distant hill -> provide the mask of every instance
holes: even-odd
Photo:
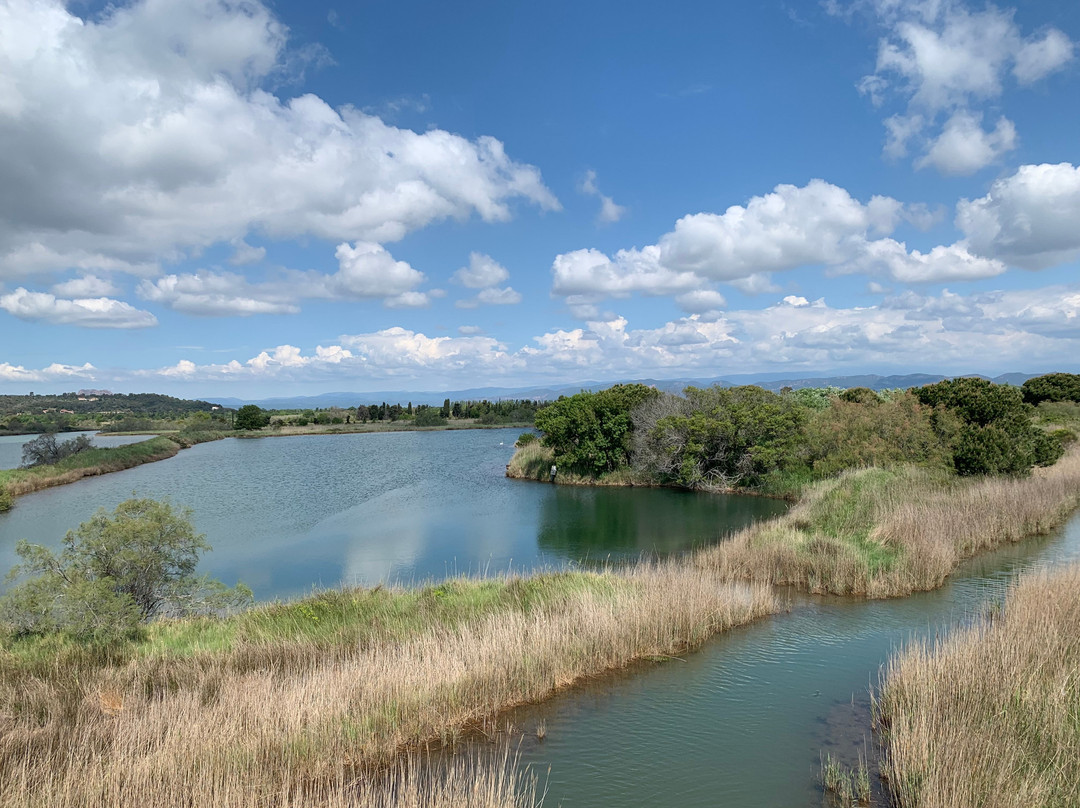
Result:
[[[781,374],[735,374],[723,377],[657,380],[648,378],[599,381],[585,381],[575,384],[541,387],[486,387],[447,391],[409,391],[333,392],[310,396],[273,397],[262,399],[232,398],[213,398],[214,402],[233,409],[248,404],[255,404],[266,409],[320,409],[332,407],[352,408],[358,405],[384,402],[440,405],[447,397],[454,401],[516,399],[548,401],[583,391],[596,391],[621,383],[640,383],[653,386],[666,392],[677,393],[690,385],[702,387],[717,384],[724,386],[755,384],[769,390],[778,391],[785,387],[796,389],[807,387],[866,387],[876,390],[913,387],[937,382],[952,377],[938,374],[914,374],[881,376],[876,374],[812,377],[785,377]],[[1018,385],[1039,374],[1009,373],[989,379],[996,383]],[[991,378],[978,374],[962,374],[982,378]]]
[[[99,413],[103,412],[128,414],[146,417],[167,417],[203,411],[208,412],[217,408],[216,404],[200,400],[191,400],[153,393],[116,394],[97,390],[82,390],[77,393],[69,393],[54,395],[0,395],[0,415],[9,415],[23,413],[38,415],[48,411],[64,411],[75,414]]]

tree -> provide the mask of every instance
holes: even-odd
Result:
[[[22,467],[27,468],[53,464],[65,458],[92,448],[92,443],[88,437],[83,435],[58,443],[54,433],[46,433],[24,444],[22,451]]]
[[[583,392],[568,398],[562,397],[536,413],[535,425],[543,434],[542,444],[553,449],[557,460],[569,468],[582,474],[597,475],[627,466],[629,462],[632,430],[631,411],[644,401],[660,395],[656,389],[640,384],[617,385],[596,393]]]
[[[242,430],[258,430],[263,428],[269,424],[270,418],[261,408],[256,405],[245,405],[237,411],[234,423],[235,429]]]
[[[1021,388],[1022,394],[1025,402],[1036,405],[1044,401],[1056,402],[1065,401],[1080,401],[1080,375],[1064,373],[1052,373],[1030,379],[1024,382]]]
[[[0,600],[0,618],[17,634],[41,634],[61,631],[83,639],[110,640],[133,635],[141,624],[156,617],[214,613],[248,604],[252,592],[241,584],[231,589],[206,576],[195,575],[200,553],[211,549],[204,535],[195,533],[188,509],[175,510],[167,500],[131,499],[119,504],[111,515],[102,509],[65,536],[60,554],[22,540],[15,549],[22,562],[9,573],[9,580],[25,575],[36,576],[16,586]]]
[[[1064,449],[1060,439],[1042,432],[1031,423],[1029,414],[1030,406],[1024,403],[1020,389],[1007,385],[998,385],[979,378],[957,378],[913,389],[913,393],[924,405],[947,408],[958,416],[962,424],[950,443],[955,469],[960,475],[994,474],[1024,475],[1035,465],[1052,465],[1063,453]]]

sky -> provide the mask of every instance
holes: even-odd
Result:
[[[1014,7],[941,0],[826,0],[822,2],[525,2],[170,0],[0,0],[0,393],[59,392],[85,388],[244,397],[368,390],[446,390],[638,378],[710,378],[738,374],[1080,372],[1080,3],[1033,0]]]

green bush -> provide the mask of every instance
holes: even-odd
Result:
[[[535,433],[529,432],[523,432],[518,438],[515,443],[515,447],[520,448],[536,443],[539,439]]]
[[[596,393],[583,392],[570,397],[563,397],[536,412],[535,425],[543,434],[543,445],[552,448],[558,463],[580,474],[595,476],[628,466],[632,433],[631,411],[642,402],[661,394],[653,388],[639,384],[616,385]]]
[[[1034,405],[1044,402],[1080,401],[1080,375],[1064,373],[1051,373],[1028,380],[1021,387],[1022,395],[1025,402]]]
[[[102,509],[65,536],[60,555],[21,539],[15,550],[22,561],[8,576],[33,575],[0,598],[0,618],[14,634],[43,634],[63,632],[79,639],[107,642],[132,637],[141,623],[158,616],[214,613],[251,602],[251,591],[241,585],[231,589],[217,581],[194,573],[201,552],[211,549],[204,536],[195,533],[187,510],[175,511],[169,503],[146,499],[131,499],[121,503],[110,516]]]
[[[234,428],[238,430],[258,430],[268,426],[271,417],[256,405],[245,405],[237,411],[234,422]]]

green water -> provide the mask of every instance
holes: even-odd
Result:
[[[644,554],[666,554],[717,541],[732,530],[784,510],[785,504],[764,498],[711,496],[663,489],[579,488],[506,479],[504,472],[520,430],[475,430],[231,439],[202,444],[182,451],[174,458],[20,497],[11,512],[0,516],[0,572],[16,563],[13,548],[19,537],[57,548],[64,533],[89,517],[99,505],[109,509],[132,495],[170,498],[194,509],[194,522],[215,548],[200,564],[205,571],[228,582],[243,579],[261,600],[303,594],[318,586],[389,581],[415,582],[461,573],[495,574],[505,571],[615,561]]]

